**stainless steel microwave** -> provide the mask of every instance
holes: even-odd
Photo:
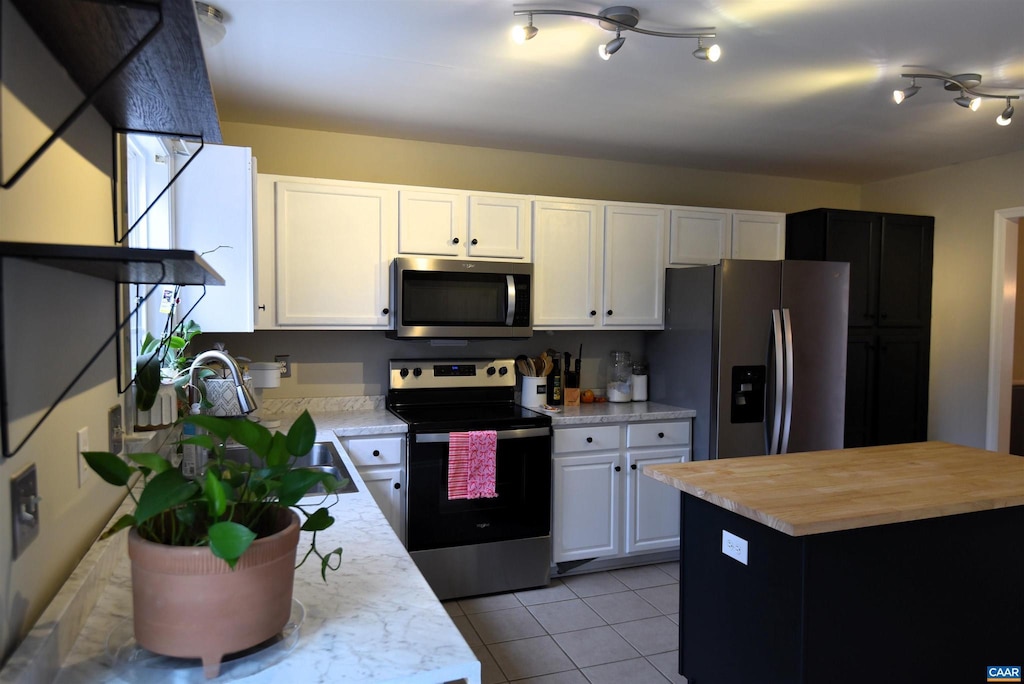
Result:
[[[441,338],[523,338],[532,336],[532,264],[414,257],[399,257],[393,261],[392,286],[394,328],[387,336],[398,339]]]

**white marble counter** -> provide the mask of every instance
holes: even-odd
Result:
[[[304,605],[306,612],[295,649],[277,664],[245,679],[253,684],[276,682],[381,682],[423,684],[462,680],[480,683],[480,663],[427,584],[366,489],[346,454],[344,460],[361,491],[340,496],[332,511],[337,523],[317,536],[320,550],[344,547],[342,566],[323,582],[315,558],[297,570],[293,596]],[[131,615],[130,571],[122,533],[107,541],[96,544],[0,674],[1,682],[28,682],[51,681],[68,684],[122,681],[106,653],[106,640],[113,630]],[[340,427],[316,416],[319,440],[332,440],[343,454],[333,432]],[[190,681],[185,675],[173,681]],[[371,427],[378,431],[382,424],[374,423]],[[306,552],[302,540],[298,553]]]
[[[601,402],[569,407],[564,406],[557,412],[539,411],[551,415],[554,428],[575,425],[666,420],[677,420],[695,417],[697,411],[653,402]]]

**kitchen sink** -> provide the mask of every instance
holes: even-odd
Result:
[[[333,443],[329,442],[315,442],[310,452],[294,461],[292,469],[306,469],[330,474],[340,481],[346,481],[345,485],[334,491],[339,494],[356,492],[358,489],[353,480]],[[256,464],[260,461],[248,448],[240,445],[231,445],[225,449],[225,458],[240,463]],[[325,493],[324,487],[319,484],[309,493]]]

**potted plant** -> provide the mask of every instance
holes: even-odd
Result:
[[[151,430],[169,427],[177,420],[177,415],[187,413],[179,408],[185,404],[184,386],[187,381],[186,372],[190,364],[185,352],[192,339],[203,332],[194,320],[183,321],[172,328],[173,308],[167,319],[164,332],[158,338],[147,332],[136,361],[135,387],[136,425],[138,429]],[[204,377],[212,375],[212,371],[204,370]]]
[[[104,538],[128,527],[132,575],[135,639],[141,647],[167,656],[202,659],[207,678],[218,675],[222,656],[257,645],[279,633],[289,619],[300,523],[296,511],[305,517],[300,529],[313,534],[299,567],[314,553],[321,561],[321,575],[340,566],[341,547],[324,554],[316,548],[316,533],[332,526],[334,519],[320,501],[313,508],[300,500],[320,483],[329,494],[343,484],[328,473],[292,468],[298,458],[312,450],[317,430],[308,412],[304,412],[284,435],[247,420],[194,415],[181,420],[207,432],[184,438],[180,443],[210,450],[205,471],[194,480],[184,476],[170,461],[155,453],[128,454],[133,466],[111,452],[83,452],[86,463],[108,483],[125,487],[136,506],[134,512],[121,517],[103,534]],[[227,457],[226,444],[231,438],[253,453],[249,462],[237,462]]]

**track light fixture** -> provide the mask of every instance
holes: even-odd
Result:
[[[983,99],[1006,99],[1006,108],[996,121],[1001,126],[1009,125],[1013,112],[1010,100],[1015,99],[1020,99],[1020,95],[1009,95],[978,91],[982,78],[980,74],[970,73],[952,75],[941,73],[930,74],[924,73],[903,73],[900,77],[913,79],[911,85],[904,90],[893,90],[893,99],[898,104],[917,93],[921,89],[916,84],[916,78],[932,79],[942,81],[944,89],[948,91],[959,91],[959,95],[952,100],[958,105],[976,111],[980,108]]]
[[[650,36],[674,38],[697,38],[699,47],[692,53],[694,57],[706,61],[717,62],[721,55],[721,50],[717,44],[704,47],[702,40],[716,38],[715,27],[692,29],[675,32],[650,30],[638,26],[640,16],[637,9],[627,6],[613,6],[603,10],[598,14],[570,10],[550,9],[531,9],[515,10],[512,15],[517,16],[529,15],[529,22],[528,26],[519,26],[513,29],[513,40],[519,44],[534,37],[538,31],[533,25],[533,15],[554,15],[578,17],[597,21],[603,29],[616,32],[616,38],[598,47],[598,54],[605,60],[621,48],[625,41],[621,33],[625,31],[632,31]]]

